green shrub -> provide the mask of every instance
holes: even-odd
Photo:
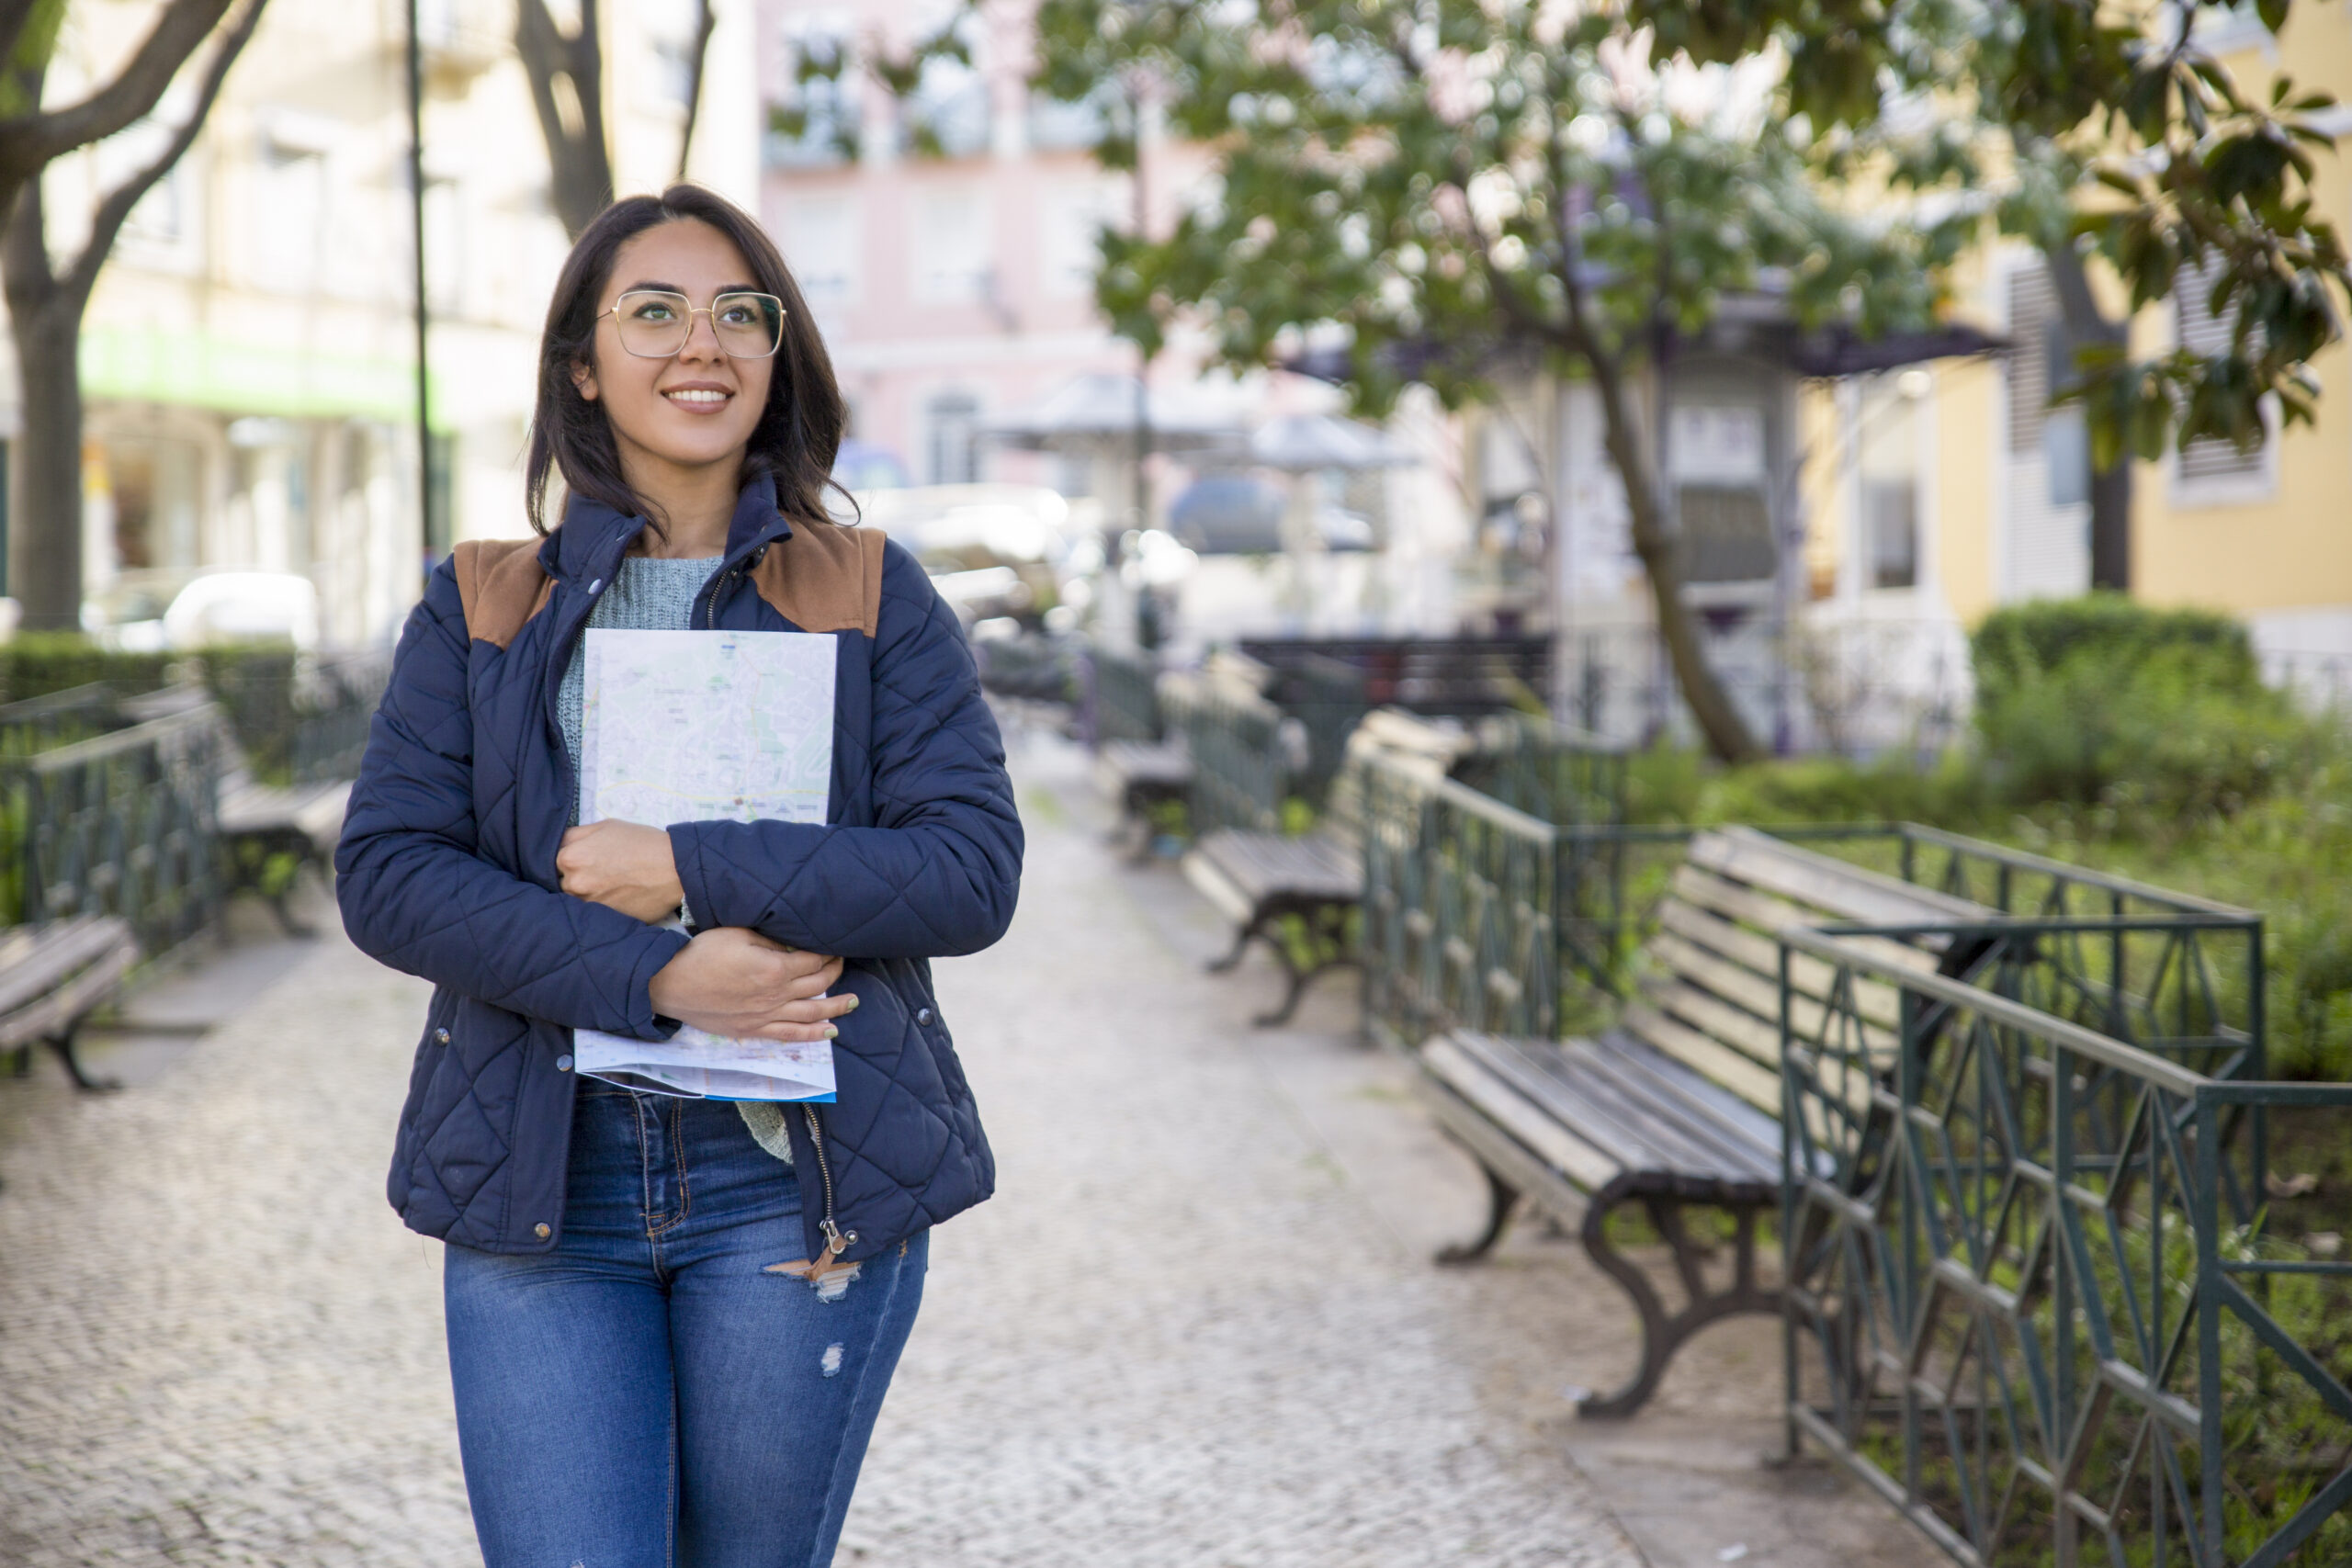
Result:
[[[2188,649],[2211,679],[2241,690],[2259,686],[2258,669],[2245,627],[2225,615],[2203,610],[2154,608],[2113,593],[2098,593],[2073,599],[2034,601],[1994,611],[1971,636],[1971,658],[1979,705],[1999,706],[2016,693],[2080,655],[2093,655],[2107,663],[2125,667],[2159,649]]]
[[[1977,684],[1976,726],[1984,778],[1992,798],[2011,807],[2101,807],[2152,834],[2176,833],[2210,818],[2233,816],[2306,772],[2334,747],[2335,736],[2295,708],[2290,697],[2264,687],[2245,631],[2233,621],[2202,612],[2152,610],[2109,595],[2038,604],[1996,612],[1972,638]]]
[[[22,633],[0,646],[0,701],[15,702],[102,681],[128,695],[157,690],[172,678],[172,667],[179,656],[165,652],[133,652],[107,649],[74,632]]]

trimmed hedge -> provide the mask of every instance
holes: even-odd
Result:
[[[175,665],[185,656],[169,652],[132,652],[107,649],[74,632],[23,633],[0,645],[0,702],[15,702],[97,682],[106,682],[124,694],[139,694],[157,690],[173,680]]]

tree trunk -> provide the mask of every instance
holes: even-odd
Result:
[[[20,306],[15,277],[9,278],[9,293],[22,395],[22,424],[10,506],[9,588],[24,610],[21,625],[28,630],[79,630],[83,586],[82,395],[78,369],[79,311],[55,294],[32,312]]]
[[[2123,448],[2113,465],[2105,469],[2093,468],[2088,488],[2090,510],[2090,586],[2095,589],[2128,592],[2131,586],[2132,487],[2132,456]],[[2080,253],[2069,243],[2046,248],[2043,253],[2061,314],[2068,363],[2049,367],[2053,390],[2073,378],[2075,352],[2090,346],[2121,350],[2128,345],[2129,322],[2110,320],[2098,307]]]
[[[1683,599],[1682,573],[1677,541],[1668,527],[1653,467],[1628,404],[1619,367],[1598,354],[1589,356],[1603,412],[1604,445],[1623,481],[1629,509],[1633,544],[1651,585],[1659,630],[1682,694],[1712,753],[1724,762],[1738,763],[1760,759],[1762,750],[1706,657],[1697,621]]]

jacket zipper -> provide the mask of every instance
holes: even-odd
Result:
[[[834,1190],[820,1120],[814,1107],[803,1102],[804,1115],[812,1142],[822,1187],[824,1210],[819,1227],[826,1239],[825,1255],[827,1258],[836,1258],[857,1240],[856,1231],[842,1232],[836,1224],[834,1207]]]

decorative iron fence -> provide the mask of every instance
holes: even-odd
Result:
[[[1470,717],[1498,712],[1543,710],[1547,705],[1554,639],[1544,635],[1492,637],[1243,638],[1239,651],[1283,671],[1316,660],[1329,660],[1353,668],[1361,673],[1363,701],[1369,705],[1398,705],[1424,715]]]
[[[1344,761],[1348,738],[1369,709],[1363,671],[1344,661],[1312,652],[1272,662],[1264,694],[1286,717],[1297,720],[1304,731],[1305,761],[1288,787],[1320,810]]]
[[[1442,1029],[1455,1027],[1521,1036],[1550,1037],[1557,1030],[1559,1010],[1556,830],[1552,825],[1401,759],[1380,754],[1367,761],[1364,777],[1364,886],[1360,942],[1366,1025],[1392,1043],[1411,1044]]]
[[[1083,734],[1091,748],[1114,740],[1156,741],[1163,737],[1163,723],[1155,689],[1158,672],[1156,663],[1148,655],[1116,651],[1096,644],[1089,648],[1084,658],[1081,712]]]
[[[1182,735],[1193,763],[1189,803],[1192,831],[1197,836],[1226,828],[1260,832],[1280,832],[1289,781],[1302,761],[1284,741],[1284,718],[1280,709],[1228,672],[1170,675],[1160,682],[1159,701],[1170,727]]]
[[[12,923],[39,923],[76,915],[104,913],[126,918],[150,957],[166,952],[214,922],[222,896],[216,844],[218,785],[225,757],[220,714],[209,705],[61,746],[10,763],[0,773],[0,820],[10,841],[0,847],[0,874],[7,878]]]
[[[2308,1542],[2315,1562],[2352,1556],[2352,1524],[2335,1516],[2352,1492],[2352,1266],[2295,1252],[2264,1234],[2263,1140],[2245,1134],[2279,1111],[2352,1109],[2352,1086],[2227,1081],[1984,987],[1917,971],[1870,947],[1874,927],[1782,932],[1784,1354],[1790,1443],[1809,1438],[1838,1458],[1960,1562],[1987,1566],[2098,1563],[2267,1568]],[[2005,922],[1996,932],[2107,938],[2124,927],[2236,929],[2236,912]],[[1901,1023],[1893,1049],[1864,1016],[1883,1017],[1891,994]],[[2259,1062],[2258,1027],[2250,1055],[2211,1048],[2219,1062]],[[2190,1017],[2166,1047],[2212,1026]]]
[[[373,650],[311,656],[288,649],[247,648],[204,655],[205,682],[233,729],[255,777],[271,784],[307,783],[355,776],[366,744],[369,722],[390,679],[391,651]]]
[[[1917,823],[1772,826],[1763,829],[1918,886],[1933,887],[2036,923],[1994,934],[1979,983],[2131,1043],[2156,1051],[2219,1077],[2260,1077],[2265,1072],[2262,921],[2250,911]],[[1628,963],[1694,829],[1603,824],[1564,827],[1560,875],[1564,954],[1572,973],[1587,983],[1621,996],[1628,986]]]

